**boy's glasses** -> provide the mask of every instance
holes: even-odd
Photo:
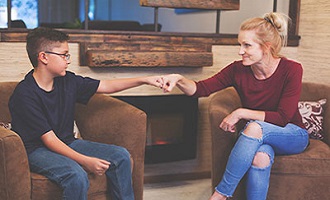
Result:
[[[44,53],[57,55],[63,57],[66,61],[70,60],[71,55],[68,53],[62,54],[54,52],[46,51],[44,51],[46,52]]]

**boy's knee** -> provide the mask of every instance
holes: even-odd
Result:
[[[116,152],[114,157],[113,155],[112,159],[111,163],[112,163],[109,168],[121,165],[129,165],[131,167],[132,164],[133,166],[133,160],[130,154],[127,149],[123,147],[117,146]]]
[[[131,156],[129,152],[126,148],[122,147],[121,148],[121,155],[122,159],[123,159],[128,162],[131,163],[131,158],[132,160]]]

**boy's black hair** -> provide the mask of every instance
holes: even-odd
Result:
[[[33,66],[33,67],[37,67],[38,63],[38,56],[39,52],[44,51],[50,51],[60,43],[66,42],[69,40],[69,36],[65,33],[60,31],[48,28],[39,27],[34,29],[29,32],[26,38],[27,43],[26,44],[26,49],[30,60]]]

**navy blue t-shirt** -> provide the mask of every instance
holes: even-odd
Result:
[[[9,101],[9,107],[12,119],[12,130],[19,134],[22,139],[28,154],[37,148],[44,146],[41,140],[41,136],[49,131],[53,130],[57,137],[65,143],[69,144],[74,140],[73,131],[75,104],[78,103],[87,104],[89,100],[95,93],[99,85],[100,81],[86,77],[78,76],[71,72],[67,71],[66,75],[62,77],[56,77],[54,80],[54,86],[52,91],[48,92],[40,88],[33,77],[33,70],[31,70],[17,86],[14,91]]]

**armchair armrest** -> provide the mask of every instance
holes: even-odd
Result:
[[[147,116],[143,111],[127,103],[109,96],[101,94],[95,94],[87,105],[77,105],[76,108],[75,119],[81,135],[83,139],[104,143],[113,144],[125,147],[130,153],[134,161],[133,174],[133,182],[135,197],[142,197],[143,193],[144,161],[146,138]]]
[[[213,95],[210,101],[209,108],[209,114],[211,127],[212,153],[212,189],[219,183],[225,169],[228,158],[231,151],[236,141],[238,133],[238,127],[236,133],[226,132],[219,128],[220,124],[225,117],[233,111],[241,106],[240,98],[234,88],[227,88],[218,92]]]
[[[136,145],[141,145],[145,144],[146,136],[146,114],[141,110],[127,103],[109,96],[101,94],[95,94],[87,105],[77,105],[76,110],[75,117],[77,125],[81,134],[82,138],[94,141],[122,146],[132,151],[132,150],[136,151]]]
[[[30,199],[31,193],[31,187],[30,172],[29,167],[28,160],[25,148],[21,139],[17,134],[10,130],[0,127],[0,199],[6,200],[17,199]]]

